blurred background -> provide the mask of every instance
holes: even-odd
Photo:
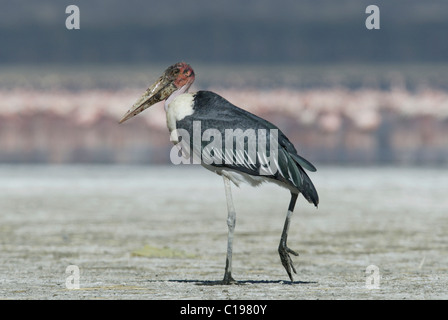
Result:
[[[354,165],[423,165],[447,167],[448,160],[448,2],[444,0],[396,0],[392,1],[328,0],[280,0],[173,1],[64,0],[16,1],[0,0],[0,163],[34,163],[168,164],[171,146],[162,106],[153,108],[123,125],[118,125],[118,120],[150,84],[170,65],[179,61],[190,62],[197,75],[193,90],[205,89],[217,92],[232,102],[277,124],[295,144],[300,153],[315,164]],[[376,4],[380,10],[380,30],[368,30],[365,26],[366,6]],[[80,30],[68,30],[65,25],[67,5],[76,4],[80,10]]]

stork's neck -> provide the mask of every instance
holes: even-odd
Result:
[[[167,111],[169,104],[177,97],[182,94],[187,93],[191,85],[191,83],[187,83],[187,84],[177,90],[170,95],[166,100],[164,105],[165,111]]]

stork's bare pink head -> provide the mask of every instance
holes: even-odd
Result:
[[[158,78],[156,82],[148,88],[145,92],[126,113],[120,121],[122,123],[131,118],[137,115],[146,109],[160,101],[166,100],[175,93],[178,95],[187,91],[195,79],[195,74],[190,65],[184,62],[179,62],[167,68],[162,76]]]

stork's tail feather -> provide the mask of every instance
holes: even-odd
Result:
[[[291,181],[294,186],[305,198],[309,203],[313,203],[317,207],[319,202],[319,198],[316,189],[313,184],[311,180],[301,165],[304,164],[306,168],[310,168],[310,170],[315,171],[317,170],[312,164],[303,158],[291,153],[284,153],[286,154],[279,153],[279,160],[281,172],[287,180]],[[301,162],[297,161],[297,159],[301,159]]]
[[[303,169],[299,168],[302,174],[303,179],[303,183],[301,188],[301,192],[303,195],[308,201],[308,202],[312,203],[317,207],[318,207],[319,199],[318,193],[311,180]]]

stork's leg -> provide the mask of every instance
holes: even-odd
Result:
[[[291,197],[285,222],[279,245],[278,250],[282,264],[287,272],[292,283],[293,279],[291,272],[291,268],[294,273],[297,273],[293,265],[292,259],[289,254],[294,254],[292,255],[298,256],[299,254],[292,250],[287,247],[287,239],[290,221],[298,195],[299,194],[291,193]]]
[[[236,283],[231,274],[232,270],[232,257],[233,239],[236,220],[236,213],[234,207],[231,191],[230,179],[223,175],[227,203],[228,215],[227,221],[228,229],[228,236],[227,251],[225,272],[223,282],[223,284],[229,284]]]

